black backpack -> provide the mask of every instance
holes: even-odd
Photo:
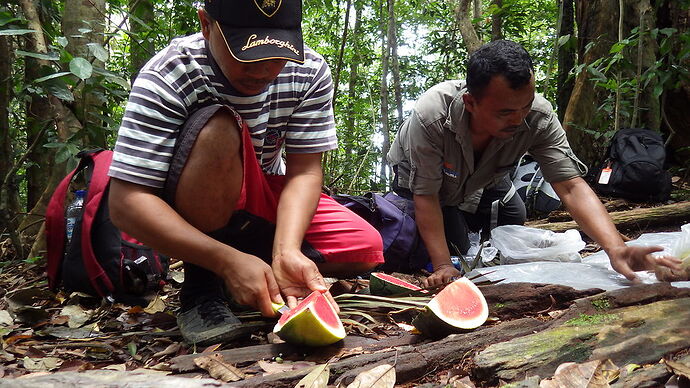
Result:
[[[48,286],[54,290],[61,286],[70,291],[79,291],[96,296],[100,296],[109,300],[132,304],[146,304],[146,294],[160,289],[164,283],[167,275],[169,259],[122,232],[115,227],[110,220],[108,208],[108,199],[109,178],[107,174],[112,158],[112,151],[95,150],[80,152],[77,156],[81,159],[76,169],[66,176],[58,186],[50,200],[46,212],[47,265]],[[71,241],[67,245],[65,211],[65,204],[73,177],[79,172],[84,172],[86,187],[86,195],[80,216],[74,226]]]
[[[616,197],[639,201],[660,202],[668,200],[670,196],[671,186],[671,175],[664,168],[666,154],[662,137],[659,133],[645,128],[628,128],[619,130],[613,137],[608,148],[606,159],[594,173],[593,187],[601,195]]]
[[[429,256],[418,232],[414,218],[414,205],[412,201],[398,196],[391,192],[383,194],[369,192],[361,196],[351,195],[333,195],[335,200],[364,219],[380,232],[383,242],[385,263],[377,269],[386,272],[411,272],[426,267],[429,260]]]

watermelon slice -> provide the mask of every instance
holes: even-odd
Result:
[[[308,297],[304,299],[293,309],[281,316],[278,322],[275,326],[273,332],[286,342],[297,345],[316,346],[324,346],[332,344],[344,338],[346,333],[341,321],[333,307],[327,298],[319,291],[314,291]]]
[[[419,331],[428,336],[436,337],[468,330],[474,329],[482,325],[488,319],[488,308],[485,298],[476,285],[466,278],[461,278],[448,285],[431,300],[424,309],[412,322]]]
[[[371,294],[379,296],[402,295],[413,293],[415,291],[420,291],[423,293],[428,292],[417,286],[390,275],[383,273],[371,273],[369,286]]]

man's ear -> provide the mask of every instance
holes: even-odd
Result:
[[[465,109],[471,113],[473,113],[475,109],[476,100],[474,96],[469,93],[464,93],[462,97],[465,107]]]
[[[209,40],[211,31],[211,20],[208,16],[206,12],[203,8],[199,8],[198,11],[198,16],[201,26],[201,30],[202,34],[206,40]]]

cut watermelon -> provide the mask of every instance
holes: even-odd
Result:
[[[371,273],[369,286],[371,294],[379,296],[402,295],[413,293],[415,291],[419,291],[422,293],[428,293],[417,286],[390,275],[383,273]]]
[[[474,329],[482,325],[488,319],[488,308],[485,298],[476,285],[466,278],[461,278],[448,285],[431,300],[424,309],[412,322],[419,331],[426,335],[435,337],[447,335],[451,333]]]
[[[275,326],[273,331],[282,339],[289,343],[297,345],[316,346],[324,346],[329,345],[343,339],[346,335],[343,325],[335,310],[327,298],[319,291],[315,291],[304,299],[295,307],[281,317]]]

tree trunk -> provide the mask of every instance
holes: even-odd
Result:
[[[5,58],[0,63],[0,182],[4,182],[7,177],[7,182],[0,187],[0,234],[8,232],[18,258],[22,256],[22,245],[17,231],[19,222],[17,216],[20,212],[19,191],[16,175],[12,173],[14,149],[12,145],[13,137],[11,132],[9,116],[10,112],[10,103],[12,96],[12,64],[14,58],[11,37],[7,36],[0,36],[0,57]]]
[[[650,31],[656,27],[655,14],[652,4],[648,1],[639,1],[634,3],[630,18],[628,18],[631,29],[637,27],[642,31],[639,46],[630,51],[629,54],[636,68],[643,69],[647,69],[655,65],[659,48],[656,40],[651,36]],[[659,132],[661,125],[661,116],[660,99],[654,96],[653,92],[658,82],[656,79],[652,79],[649,83],[642,88],[637,90],[635,94],[635,101],[637,101],[638,111],[633,113],[633,118],[640,118],[634,122],[627,120],[623,121],[626,126],[631,127],[646,127]],[[628,75],[629,78],[635,77],[639,79],[632,70]],[[637,21],[637,25],[633,24]]]
[[[472,0],[473,6],[473,18],[474,20],[478,20],[482,18],[482,0]],[[482,34],[481,30],[479,26],[475,26],[475,30],[480,40],[482,39]]]
[[[91,53],[88,44],[102,45],[104,40],[105,0],[65,0],[65,9],[70,11],[63,13],[62,24],[62,32],[68,40],[67,51],[75,57],[81,57],[86,59],[96,67],[103,68],[103,62],[95,58]],[[102,111],[105,101],[101,98],[103,94],[101,86],[97,84],[96,78],[92,77],[83,81],[73,91],[75,97],[74,108],[75,115],[86,129],[84,141],[84,146],[91,148],[94,147],[107,148],[107,135],[98,116]],[[85,28],[90,32],[83,32]]]
[[[343,59],[349,28],[349,22],[351,6],[351,0],[348,0],[346,6],[346,11],[344,19],[342,36],[341,39],[341,43],[335,68],[334,81],[334,86],[333,101],[337,101],[337,96],[339,87],[341,70],[343,66]]]
[[[498,11],[494,12],[491,17],[492,25],[491,23],[492,31],[492,35],[491,40],[493,41],[503,39],[502,29],[503,17],[503,13],[502,9],[503,5],[503,0],[493,0],[493,4],[494,4]]]
[[[459,0],[458,6],[455,14],[458,27],[468,52],[470,55],[476,51],[482,44],[482,42],[473,26],[469,11],[470,0]]]
[[[31,209],[36,203],[40,197],[50,174],[50,170],[53,164],[54,152],[49,152],[45,149],[36,149],[27,156],[29,164],[26,169],[27,191],[27,209]],[[47,139],[44,128],[50,124],[52,117],[47,97],[32,93],[26,107],[26,145],[27,149],[35,142],[42,144],[46,143]],[[26,35],[24,50],[30,52],[47,53],[47,46],[43,32],[39,9],[33,0],[20,0],[21,7],[28,24],[28,28],[35,30],[35,33]],[[26,84],[30,84],[33,80],[43,76],[40,69],[44,66],[51,67],[47,60],[25,57],[24,75]]]
[[[607,94],[599,88],[595,88],[590,75],[587,71],[582,71],[577,75],[570,100],[563,119],[563,125],[567,132],[569,141],[574,151],[585,163],[590,164],[598,159],[605,145],[601,144],[598,149],[591,145],[598,144],[594,137],[582,129],[592,130],[593,117]],[[618,13],[618,0],[576,0],[576,15],[579,33],[578,38],[578,56],[581,64],[587,65],[608,54],[611,47],[617,40]],[[613,118],[610,117],[612,129]]]
[[[358,69],[361,58],[357,43],[359,41],[361,33],[361,10],[355,3],[355,19],[353,35],[352,36],[355,43],[353,57],[349,65],[348,96],[346,115],[344,119],[348,133],[354,133],[356,124],[355,117],[355,102],[357,98],[358,74]]]
[[[570,36],[569,42],[559,47],[558,52],[557,94],[556,101],[559,120],[563,121],[568,103],[573,90],[574,79],[569,75],[575,64],[575,55],[576,57],[575,46],[570,43],[575,41],[575,35],[574,4],[573,0],[561,0],[562,17],[561,18],[560,30],[558,33],[559,38],[565,36]]]
[[[129,13],[139,21],[130,19],[130,62],[129,67],[131,79],[135,79],[140,69],[152,56],[155,52],[154,41],[150,37],[155,20],[154,8],[154,4],[152,0],[129,0]]]
[[[395,13],[394,1],[391,1],[391,5],[389,8],[389,12],[388,16],[389,20],[388,35],[388,40],[390,48],[390,59],[392,67],[393,85],[397,113],[396,128],[399,128],[403,120],[403,109],[402,94],[400,78],[400,70],[398,52],[398,38],[397,40],[398,28]],[[383,152],[385,156],[388,151],[388,147]]]
[[[564,126],[568,132],[568,138],[576,154],[584,161],[590,164],[599,159],[599,155],[603,153],[606,143],[593,136],[591,131],[598,132],[609,131],[609,136],[614,126],[615,118],[612,114],[604,115],[602,106],[613,94],[601,87],[595,88],[590,75],[586,70],[579,73],[576,79],[568,106],[563,119]],[[595,0],[591,1],[577,0],[576,4],[579,35],[578,50],[580,63],[586,67],[598,59],[610,56],[610,48],[618,39],[619,16],[621,12],[618,0]],[[641,50],[625,48],[621,53],[627,61],[634,64],[633,70],[625,69],[620,72],[619,82],[629,83],[634,77],[638,61],[643,70],[655,65],[657,48],[656,41],[648,34],[642,34]],[[646,31],[656,28],[650,0],[625,1],[623,10],[622,37],[631,36],[631,31],[642,23]],[[644,126],[658,130],[660,123],[660,114],[659,101],[651,95],[657,81],[650,81],[638,94],[634,91],[624,96],[632,107],[633,95],[638,95],[641,121]],[[612,80],[616,71],[612,70],[606,75]],[[623,126],[630,126],[629,116],[623,122]]]
[[[381,28],[381,45],[382,49],[381,58],[381,78],[380,91],[381,113],[380,119],[381,121],[381,131],[383,138],[383,147],[386,151],[381,154],[380,177],[379,181],[382,187],[386,187],[386,178],[387,164],[386,155],[390,145],[389,113],[388,90],[387,76],[389,71],[390,43],[387,38],[390,34],[391,24],[390,12],[394,4],[394,0],[386,0],[387,13],[386,23],[382,23]]]
[[[686,80],[680,80],[678,89],[664,91],[663,100],[662,116],[665,130],[670,134],[669,144],[677,163],[689,167],[690,155],[690,115],[688,115],[688,106],[690,106],[690,82]],[[684,7],[676,1],[668,0],[659,9],[657,20],[660,28],[676,28],[679,34],[687,33],[690,29],[690,9]],[[681,68],[690,69],[690,56],[676,64]],[[681,44],[674,51],[682,49]],[[686,181],[689,176],[686,172]]]

